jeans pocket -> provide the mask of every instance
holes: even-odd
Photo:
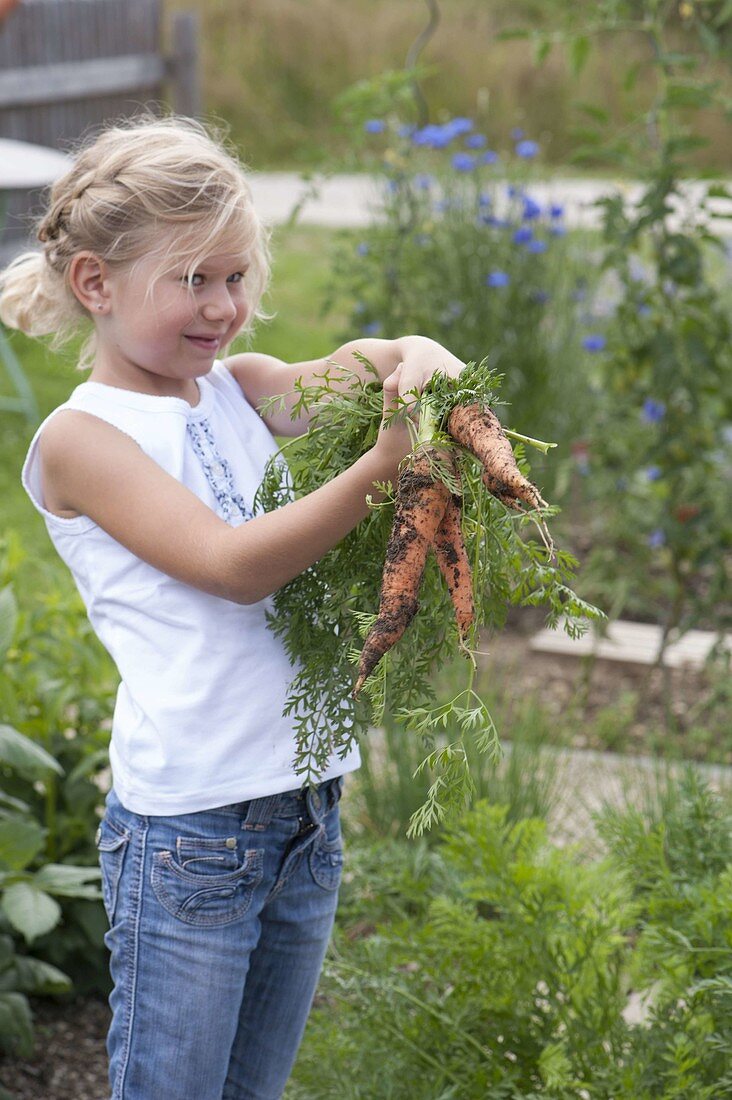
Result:
[[[337,805],[328,813],[319,828],[319,832],[314,839],[309,856],[309,864],[312,876],[319,886],[330,891],[337,889],[341,880],[343,868],[343,845],[340,829],[340,819]]]
[[[192,845],[193,838],[178,838],[184,844],[176,843],[179,859],[175,860],[171,850],[156,851],[153,855],[151,882],[155,896],[168,913],[187,924],[203,927],[227,924],[243,916],[250,907],[253,895],[263,876],[263,849],[248,849],[240,866],[236,852],[225,847],[226,837],[217,841],[210,839],[203,844],[198,840],[196,849]],[[235,858],[235,868],[222,872],[217,857],[222,857],[225,862]]]
[[[120,882],[124,861],[130,838],[129,831],[106,816],[102,820],[96,834],[96,842],[102,879],[103,904],[111,927],[114,923]]]

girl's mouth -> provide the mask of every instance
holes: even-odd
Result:
[[[187,339],[194,344],[206,350],[215,350],[219,347],[220,341],[219,337],[204,338],[200,337],[186,336]]]

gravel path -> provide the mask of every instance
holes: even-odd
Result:
[[[300,223],[336,227],[356,227],[369,225],[373,218],[371,206],[379,197],[378,187],[371,176],[360,174],[315,175],[309,182],[295,173],[281,172],[255,172],[250,176],[255,206],[266,223],[275,224],[286,223],[298,203],[303,203],[297,219]],[[644,189],[639,182],[557,178],[546,183],[531,184],[528,189],[539,204],[559,203],[565,207],[565,223],[571,227],[598,227],[602,212],[594,205],[600,197],[621,190],[629,204],[635,204]],[[696,211],[704,185],[690,180],[682,189],[681,197],[674,201],[676,215],[669,220],[675,229],[681,225],[684,214]],[[717,219],[712,225],[713,231],[721,235],[732,235],[732,221]],[[711,209],[723,213],[732,214],[732,202],[718,199],[711,202]],[[497,210],[499,217],[502,211],[500,203]]]

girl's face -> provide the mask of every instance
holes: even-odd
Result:
[[[186,264],[156,280],[152,294],[146,297],[157,263],[156,259],[146,259],[133,269],[111,273],[105,282],[108,291],[103,314],[96,316],[98,347],[92,378],[103,381],[105,377],[134,388],[149,388],[151,392],[184,396],[191,391],[191,381],[210,372],[214,360],[245,324],[249,311],[243,280],[249,262],[240,253],[221,253],[210,256],[196,268],[189,287],[186,277]]]

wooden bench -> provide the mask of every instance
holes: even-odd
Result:
[[[591,629],[579,639],[572,639],[562,630],[543,629],[532,638],[530,647],[533,651],[576,657],[592,656],[596,658],[650,666],[656,663],[661,642],[662,632],[660,626],[619,620],[608,624],[606,637],[600,637]],[[666,648],[663,664],[669,667],[682,667],[701,668],[718,639],[718,635],[711,631],[691,630]],[[732,652],[732,634],[725,634],[722,644],[727,651]]]

